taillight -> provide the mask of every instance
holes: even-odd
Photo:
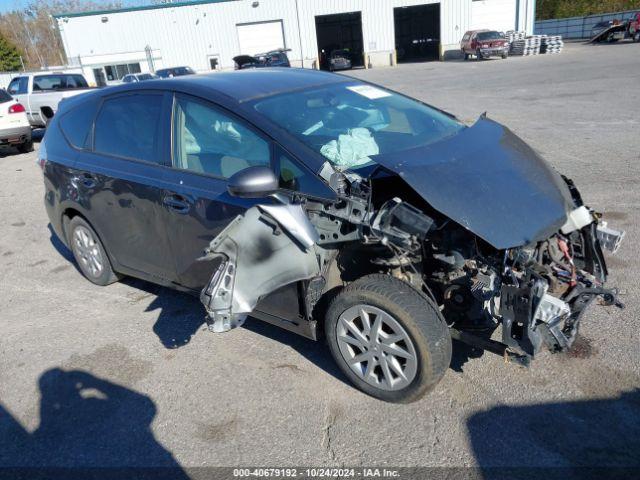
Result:
[[[25,109],[23,105],[19,103],[17,103],[8,108],[8,113],[11,114],[17,113],[21,113],[25,112]]]

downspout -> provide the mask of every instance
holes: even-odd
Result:
[[[299,41],[299,45],[301,58],[301,68],[304,68],[304,55],[302,47],[302,40],[301,33],[300,20],[299,11],[298,0],[295,0],[296,13],[297,25]]]

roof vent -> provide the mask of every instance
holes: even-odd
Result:
[[[104,16],[102,17],[101,18],[101,22],[103,23],[107,23],[109,21],[108,17]]]

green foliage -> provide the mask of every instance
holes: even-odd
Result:
[[[20,55],[16,47],[12,44],[6,39],[0,35],[0,71],[18,71],[21,67]]]
[[[52,15],[60,13],[68,13],[116,8],[121,6],[120,0],[27,0],[20,3],[16,2],[16,9],[0,13],[0,36],[2,36],[12,44],[18,46],[21,50],[27,69],[37,69],[55,65],[64,65],[66,61],[62,43],[55,20]]]
[[[596,14],[610,13],[629,10],[640,10],[640,0],[537,0],[536,9],[536,20],[541,20],[579,16],[584,16]]]

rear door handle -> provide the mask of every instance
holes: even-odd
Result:
[[[190,207],[189,202],[182,196],[178,194],[166,194],[163,199],[163,204],[176,213],[185,214],[189,211]]]

